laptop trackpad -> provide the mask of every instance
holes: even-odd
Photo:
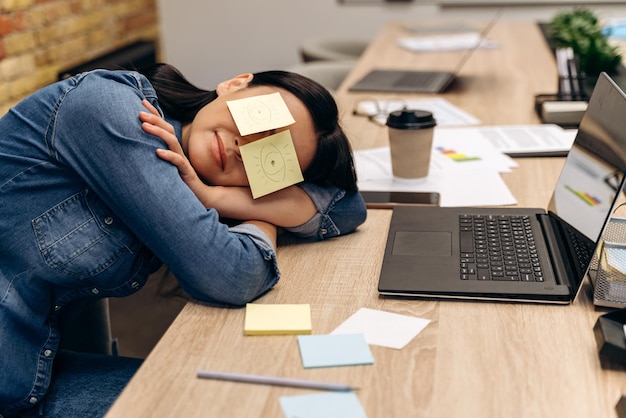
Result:
[[[451,256],[451,246],[452,234],[448,232],[418,231],[398,231],[395,233],[392,254],[395,255],[404,255],[426,257],[447,257]]]

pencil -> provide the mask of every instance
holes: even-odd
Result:
[[[261,384],[302,388],[332,391],[341,391],[346,392],[355,390],[355,388],[342,384],[291,378],[237,373],[199,370],[197,373],[198,378],[212,379],[239,382]]]

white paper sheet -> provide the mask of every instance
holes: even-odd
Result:
[[[577,130],[565,130],[557,125],[547,124],[537,125],[481,126],[444,129],[438,129],[437,134],[443,139],[449,138],[453,139],[460,138],[472,143],[487,143],[499,151],[515,157],[532,156],[565,156],[574,142]]]
[[[500,172],[508,172],[519,166],[510,156],[503,153],[490,143],[486,141],[469,140],[463,135],[454,135],[448,134],[454,130],[436,129],[434,131],[433,144],[431,156],[431,170],[435,173],[452,171],[485,170]]]
[[[441,98],[436,98],[432,99],[411,99],[369,100],[360,101],[356,109],[356,114],[371,116],[375,118],[377,122],[383,125],[385,124],[389,113],[405,108],[408,109],[425,110],[432,113],[437,123],[438,127],[452,126],[475,125],[480,123],[480,120],[464,110]]]
[[[330,333],[332,334],[350,334],[363,333],[368,344],[398,349],[403,348],[429,324],[430,320],[393,313],[366,308],[361,308]]]
[[[499,47],[498,43],[494,41],[482,38],[480,34],[476,32],[472,33],[468,33],[426,36],[403,37],[398,39],[398,45],[411,51],[418,52],[438,52],[464,50],[475,48],[480,42],[479,48],[493,49]]]
[[[494,158],[493,165],[490,169],[483,161],[476,161],[474,167],[471,166],[472,162],[462,163],[464,167],[453,167],[452,163],[433,153],[428,178],[422,181],[399,181],[393,177],[391,169],[391,160],[388,146],[369,150],[360,150],[354,152],[358,181],[358,185],[361,190],[378,191],[417,191],[440,192],[440,206],[479,206],[512,205],[517,203],[515,198],[499,175],[499,171],[506,171],[504,161],[509,161]],[[483,169],[477,166],[483,164]]]

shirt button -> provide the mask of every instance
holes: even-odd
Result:
[[[52,351],[48,349],[44,351],[44,356],[49,357],[50,357],[50,356],[52,353]]]
[[[99,290],[96,288],[92,288],[91,292],[96,295],[99,294]]]
[[[104,218],[104,223],[107,225],[112,225],[114,221],[112,217],[108,216]]]
[[[327,229],[322,229],[321,232],[322,235],[326,235],[328,233]]]
[[[29,402],[31,404],[36,404],[38,402],[38,398],[33,396],[34,397],[30,397]]]
[[[59,311],[61,308],[61,306],[59,305],[55,305],[54,307],[54,311]]]
[[[135,289],[139,287],[139,283],[136,281],[135,281],[131,283],[131,288]]]

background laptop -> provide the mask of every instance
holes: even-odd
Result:
[[[427,71],[405,70],[384,70],[376,69],[371,71],[364,77],[349,88],[350,91],[378,91],[393,92],[416,93],[443,93],[454,80],[457,76],[464,65],[475,51],[479,48],[483,40],[490,31],[497,21],[501,13],[498,11],[494,18],[483,28],[476,44],[465,52],[453,71]]]
[[[384,295],[568,303],[572,301],[580,289],[594,251],[601,239],[601,235],[618,200],[624,200],[622,193],[626,163],[626,96],[604,72],[596,84],[575,140],[564,165],[547,210],[516,208],[447,208],[420,206],[404,206],[394,208],[377,290]],[[498,241],[498,232],[504,232],[504,238]],[[520,254],[520,260],[514,260]]]

